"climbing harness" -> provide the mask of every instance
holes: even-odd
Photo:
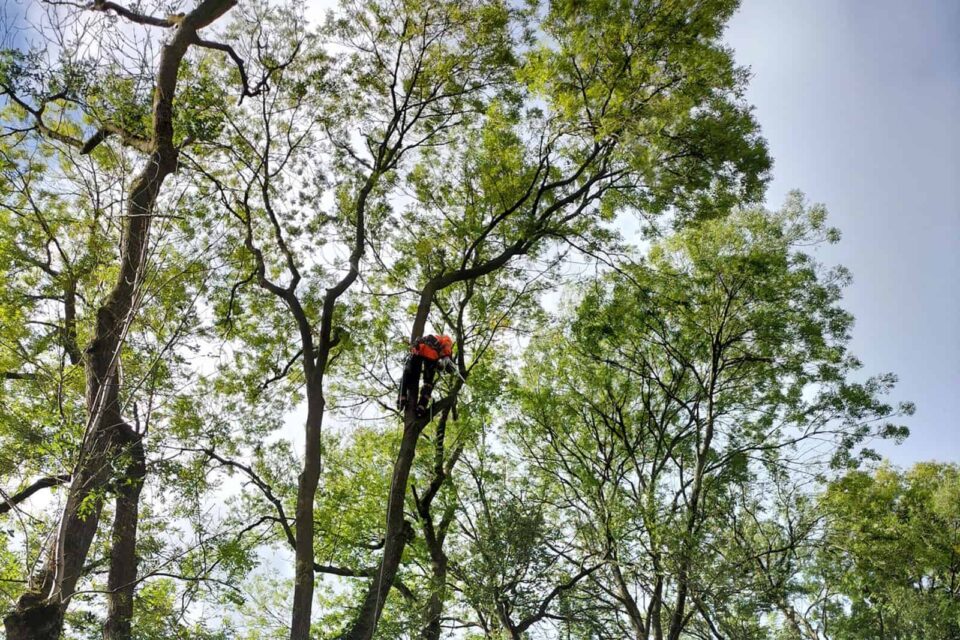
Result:
[[[447,335],[427,335],[416,340],[411,346],[405,361],[398,400],[398,409],[403,410],[412,399],[416,399],[415,414],[419,417],[427,416],[436,373],[454,373],[463,380],[456,365],[452,360],[453,340]],[[422,376],[422,386],[419,384]]]

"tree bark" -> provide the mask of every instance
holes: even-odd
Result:
[[[620,597],[625,607],[632,627],[637,640],[645,640],[647,636],[647,632],[643,620],[643,615],[630,591],[618,564],[612,561],[611,567]]]
[[[368,591],[354,625],[342,636],[343,640],[371,640],[378,624],[384,604],[397,572],[405,545],[412,537],[412,527],[404,518],[404,504],[411,467],[414,460],[417,440],[428,419],[415,420],[413,406],[408,405],[405,412],[404,423],[404,430],[399,452],[395,461],[387,506],[386,533],[382,558],[378,570]]]
[[[423,610],[423,624],[420,634],[422,640],[439,640],[442,632],[441,621],[446,591],[446,583],[448,567],[448,557],[444,549],[446,535],[454,516],[453,504],[449,505],[441,516],[439,523],[435,523],[431,509],[434,500],[443,484],[447,481],[462,451],[462,445],[455,447],[447,460],[445,454],[446,425],[451,411],[446,409],[440,417],[437,425],[434,443],[434,474],[425,494],[421,497],[414,494],[418,516],[422,526],[424,538],[430,557],[430,594]]]
[[[435,537],[428,541],[429,552],[431,557],[431,573],[430,596],[424,608],[424,625],[421,631],[421,639],[426,640],[440,640],[442,630],[441,623],[446,586],[446,582],[448,559],[443,549],[442,542]]]
[[[124,458],[128,460],[125,474],[121,479],[116,490],[117,498],[113,527],[108,580],[108,610],[104,633],[104,640],[128,640],[131,636],[134,594],[138,570],[138,560],[136,549],[139,509],[139,499],[146,473],[146,462],[142,436],[126,425],[127,441],[124,445]]]
[[[18,599],[16,610],[4,618],[4,627],[7,640],[58,639],[62,627],[64,610],[57,602],[44,599],[40,593],[31,591],[26,593]]]
[[[17,505],[42,489],[62,485],[70,481],[70,475],[65,474],[61,475],[41,478],[35,481],[30,485],[13,495],[5,498],[0,503],[0,515],[15,509]]]
[[[304,466],[299,476],[296,510],[295,585],[290,636],[292,640],[306,640],[310,638],[311,614],[315,581],[314,558],[314,502],[321,470],[321,432],[325,403],[319,389],[308,390],[308,411],[305,427],[305,435]]]
[[[654,640],[663,640],[663,622],[661,618],[661,614],[663,601],[663,576],[659,561],[655,559],[654,563],[655,575],[655,579],[654,592],[652,596],[648,612],[646,628],[650,630],[647,634],[647,637],[652,630]]]

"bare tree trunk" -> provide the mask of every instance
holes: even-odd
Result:
[[[131,636],[134,597],[138,568],[136,548],[140,495],[146,473],[146,461],[142,437],[126,424],[127,441],[124,445],[124,458],[128,460],[125,474],[119,482],[113,528],[108,581],[108,610],[104,633],[104,640],[128,640]]]
[[[20,640],[45,639],[56,640],[59,636],[63,621],[63,610],[57,602],[45,600],[40,593],[31,591],[20,597],[17,603],[17,610],[4,618],[4,626],[7,640]]]
[[[420,634],[422,640],[440,640],[442,630],[441,623],[445,596],[448,565],[448,557],[443,549],[446,535],[454,516],[454,504],[448,505],[437,524],[434,520],[431,510],[434,499],[442,486],[448,479],[462,451],[462,444],[455,447],[447,460],[445,453],[446,426],[451,410],[445,410],[439,419],[434,440],[434,468],[433,477],[422,498],[414,492],[418,517],[422,525],[424,538],[431,558],[430,596],[423,610],[423,624]]]
[[[378,624],[384,604],[397,572],[405,545],[412,537],[412,527],[404,518],[404,504],[410,471],[414,460],[417,441],[426,420],[418,420],[413,417],[414,407],[409,404],[405,412],[404,429],[399,452],[395,462],[387,506],[386,533],[382,559],[354,624],[348,632],[342,636],[343,640],[371,640]]]
[[[313,595],[315,582],[314,565],[314,502],[321,470],[321,459],[320,442],[325,403],[319,389],[308,389],[308,412],[305,427],[305,436],[304,465],[299,477],[296,509],[295,584],[290,636],[293,640],[310,638],[310,631]]]
[[[441,632],[441,621],[445,594],[448,559],[442,547],[442,543],[435,538],[427,544],[431,557],[431,574],[430,595],[424,609],[424,625],[421,631],[421,639],[426,640],[440,640]]]
[[[522,640],[522,637],[515,627],[506,608],[505,604],[497,602],[496,609],[498,613],[498,618],[502,628],[507,633],[510,640]]]
[[[648,612],[647,628],[651,630],[654,636],[654,640],[663,640],[663,624],[661,619],[661,615],[663,600],[663,575],[660,568],[659,560],[654,559],[654,567],[656,576],[655,581],[654,592],[652,596]],[[645,636],[649,638],[649,630]]]
[[[630,592],[627,584],[617,563],[613,562],[611,567],[617,586],[620,598],[625,607],[632,627],[637,640],[644,640],[648,637],[644,625],[643,616],[635,600]]]

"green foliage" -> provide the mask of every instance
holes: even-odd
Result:
[[[221,621],[211,624],[211,620],[204,620],[191,624],[183,621],[178,613],[177,589],[173,579],[156,579],[148,582],[139,590],[135,604],[134,633],[132,637],[136,640],[157,640],[174,637],[192,640],[223,640],[236,636],[236,631],[227,621]]]
[[[308,26],[301,3],[242,2],[203,36],[232,48],[244,70],[223,47],[193,44],[179,69],[173,121],[179,166],[158,195],[143,278],[118,362],[122,414],[144,438],[148,471],[140,505],[133,638],[287,638],[290,578],[308,399],[324,428],[305,432],[319,444],[320,482],[314,501],[315,636],[336,638],[351,624],[383,554],[386,507],[403,434],[394,405],[398,374],[418,309],[427,311],[425,330],[454,335],[459,376],[442,375],[433,394],[440,408],[418,432],[404,504],[406,546],[375,637],[428,637],[430,606],[438,603],[444,634],[471,637],[658,637],[803,638],[824,629],[837,638],[957,636],[958,471],[948,465],[862,472],[870,437],[903,439],[911,406],[885,400],[897,380],[891,373],[864,379],[848,346],[854,319],[839,304],[849,273],[820,266],[807,247],[840,239],[823,210],[794,193],[778,213],[758,209],[771,163],[744,93],[747,77],[721,40],[734,0],[621,1],[371,0],[342,2],[317,29]],[[84,356],[109,284],[116,280],[125,199],[153,130],[155,42],[108,10],[86,15],[99,46],[65,38],[56,55],[40,50],[0,51],[0,372],[0,482],[5,496],[74,468],[88,422]],[[0,517],[0,592],[12,602],[22,594],[60,515],[62,493],[46,489]],[[130,456],[122,451],[110,460],[111,483],[89,496],[80,511],[105,514],[66,624],[68,637],[99,637],[112,540],[108,521]],[[626,246],[616,226],[623,216],[637,216],[654,243],[643,251]],[[818,496],[806,479],[826,482],[843,472]],[[546,311],[559,296],[567,301],[556,318]],[[163,1],[157,15],[181,9]]]
[[[902,437],[902,427],[881,425],[912,407],[893,407],[881,398],[893,382],[886,376],[860,384],[850,380],[859,363],[846,352],[851,318],[838,304],[846,273],[819,266],[804,248],[833,238],[820,207],[806,207],[796,194],[778,214],[749,209],[688,228],[653,246],[644,262],[626,266],[594,284],[555,328],[533,340],[515,390],[516,416],[511,428],[513,442],[576,508],[569,513],[583,547],[615,559],[617,572],[606,577],[608,590],[662,591],[665,605],[656,624],[671,627],[680,592],[710,591],[701,597],[701,625],[711,621],[746,637],[763,635],[757,626],[751,632],[742,622],[779,603],[753,594],[756,585],[737,583],[737,559],[712,547],[735,523],[764,506],[759,487],[785,482],[800,459],[806,472],[827,474],[833,464],[856,465],[867,436]],[[735,543],[746,545],[745,554],[756,553],[746,533]],[[609,624],[626,624],[614,607]],[[819,456],[824,441],[833,443]]]
[[[825,543],[818,559],[816,580],[822,580],[835,595],[829,615],[821,621],[833,629],[831,637],[841,640],[880,637],[911,639],[956,636],[960,631],[960,588],[957,577],[960,561],[960,471],[955,464],[919,463],[904,473],[884,464],[872,472],[854,471],[831,483],[818,505],[828,516]]]

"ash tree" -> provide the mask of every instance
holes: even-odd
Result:
[[[783,636],[805,639],[851,639],[881,636],[895,638],[949,637],[957,634],[960,617],[960,598],[957,585],[958,477],[956,464],[924,462],[902,470],[885,463],[872,468],[851,470],[832,480],[814,500],[793,507],[793,520],[815,520],[818,524],[793,556],[789,580],[779,577],[782,571],[777,564],[756,567],[756,576],[773,584],[785,584],[781,593],[787,608]]]
[[[403,618],[426,637],[439,637],[450,592],[446,566],[458,495],[452,483],[466,447],[481,437],[499,400],[497,377],[511,362],[509,341],[534,326],[538,298],[572,252],[593,255],[620,248],[612,223],[621,215],[638,215],[649,229],[722,217],[734,202],[759,199],[770,163],[743,93],[746,76],[719,41],[735,2],[621,3],[347,2],[314,29],[305,23],[301,7],[208,0],[188,6],[53,5],[65,46],[48,52],[7,51],[2,68],[6,157],[19,185],[1,194],[23,229],[5,238],[5,265],[18,283],[4,345],[5,389],[50,421],[64,451],[37,446],[36,426],[4,422],[37,481],[14,485],[11,515],[47,484],[68,484],[61,512],[23,531],[33,554],[49,530],[48,551],[5,621],[9,637],[57,637],[78,584],[97,581],[91,550],[110,567],[106,588],[108,637],[128,637],[137,614],[151,629],[150,604],[171,614],[170,589],[176,590],[185,613],[196,599],[209,598],[228,610],[245,600],[235,581],[268,553],[292,552],[293,594],[284,635],[305,639],[322,616],[323,632],[349,638],[373,638],[382,620]],[[408,343],[429,329],[455,335],[459,376],[441,386],[431,413],[424,417],[392,409],[398,361]],[[314,603],[336,599],[341,582],[317,590],[317,574],[349,581],[351,598],[317,614]],[[222,502],[228,473],[241,481],[228,516],[216,521],[208,507]],[[165,394],[163,408],[141,423],[137,402],[149,402],[154,379]],[[343,485],[365,491],[347,530],[335,512],[355,510]],[[170,214],[167,254],[155,250],[164,214]],[[114,530],[100,525],[102,509],[114,501]],[[281,428],[299,409],[302,435]],[[183,523],[196,542],[178,547],[178,525]],[[20,317],[47,324],[47,331],[24,330]],[[47,225],[63,206],[77,207],[63,222]],[[70,181],[83,186],[71,197],[55,191]],[[31,378],[41,360],[55,375]],[[429,439],[429,461],[416,450]]]
[[[818,522],[786,520],[794,537],[772,537],[787,546],[764,544],[760,532],[785,523],[776,496],[811,496],[809,482],[875,456],[863,443],[871,438],[903,438],[907,432],[895,419],[913,410],[909,404],[893,405],[883,399],[895,380],[889,374],[857,381],[858,360],[847,351],[852,318],[838,304],[848,274],[842,269],[824,269],[805,248],[835,238],[820,207],[807,207],[796,193],[779,213],[747,209],[683,230],[653,247],[646,258],[598,279],[555,329],[531,343],[515,393],[515,417],[506,430],[518,456],[557,488],[562,512],[582,549],[581,570],[599,556],[607,561],[577,588],[582,599],[602,606],[594,624],[569,620],[582,637],[680,638],[685,637],[767,637],[760,624],[767,609],[793,616],[784,599],[737,578],[803,546],[818,533]],[[758,527],[751,535],[739,526],[746,521]],[[743,533],[732,542],[731,531]]]
[[[229,361],[208,381],[212,395],[190,407],[196,428],[181,448],[251,479],[249,499],[270,514],[262,523],[295,553],[291,638],[309,634],[317,573],[363,580],[357,600],[342,615],[344,637],[371,638],[387,605],[417,523],[428,527],[422,499],[436,495],[427,478],[415,497],[410,482],[421,434],[435,434],[454,413],[469,421],[470,405],[460,401],[463,382],[450,384],[425,418],[393,412],[395,366],[407,343],[428,329],[450,331],[458,339],[460,375],[469,382],[472,368],[497,351],[484,346],[509,324],[511,308],[535,300],[537,278],[560,260],[556,249],[571,243],[591,250],[616,243],[608,225],[621,211],[654,217],[670,208],[676,224],[721,213],[709,203],[759,196],[769,162],[741,92],[745,78],[718,40],[733,4],[549,6],[518,9],[498,2],[474,4],[352,3],[339,8],[315,35],[278,46],[296,52],[298,61],[276,73],[269,93],[224,112],[227,136],[204,151],[201,187],[224,216],[211,218],[224,229],[227,269],[216,286],[217,325],[231,345]],[[371,565],[332,564],[316,552],[331,545],[329,531],[317,531],[315,522],[337,520],[316,510],[325,503],[323,479],[344,473],[323,463],[323,432],[330,413],[339,422],[403,423],[377,531],[350,531],[354,558],[370,556]],[[233,426],[265,411],[276,426],[302,399],[307,403],[298,479],[271,471],[269,480],[256,467],[277,469],[268,452]],[[289,440],[282,437],[272,447],[279,456]]]
[[[59,638],[68,606],[76,594],[108,495],[116,499],[108,555],[106,637],[129,637],[138,564],[136,549],[139,500],[146,469],[144,442],[147,426],[141,422],[121,374],[126,370],[136,391],[155,376],[155,363],[124,361],[124,347],[142,306],[164,287],[155,278],[173,277],[163,251],[151,238],[163,184],[178,169],[180,152],[200,137],[214,133],[201,116],[213,93],[180,77],[191,49],[209,49],[228,53],[243,67],[230,45],[203,38],[200,32],[219,20],[234,4],[228,1],[208,0],[183,13],[150,14],[107,1],[80,8],[53,2],[42,32],[51,40],[33,48],[4,50],[0,64],[0,90],[4,111],[4,172],[10,179],[3,192],[5,216],[11,217],[10,236],[5,237],[5,265],[13,288],[4,303],[20,305],[4,346],[4,360],[11,360],[5,381],[29,380],[34,387],[11,392],[22,403],[55,397],[56,405],[27,416],[16,406],[5,423],[40,418],[42,423],[15,424],[8,433],[16,446],[36,444],[38,427],[54,432],[58,459],[46,476],[16,494],[25,500],[38,487],[68,483],[65,505],[45,537],[44,558],[28,569],[26,588],[3,620],[8,638]],[[167,317],[143,326],[149,340],[163,342],[141,353],[162,361],[184,325]],[[168,313],[178,306],[177,295],[168,293],[155,312]],[[49,450],[46,442],[23,454],[27,460]],[[26,549],[37,544],[36,532],[24,531]],[[238,95],[257,93],[243,78]],[[165,32],[158,46],[145,31]],[[189,272],[189,261],[182,256],[181,273]],[[63,353],[58,364],[52,352]]]

